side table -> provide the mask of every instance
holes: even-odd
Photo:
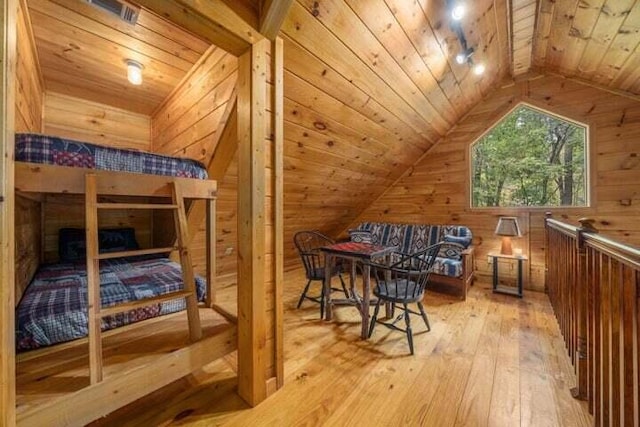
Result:
[[[523,263],[529,258],[525,255],[508,255],[492,253],[489,253],[488,257],[492,258],[493,270],[493,292],[511,295],[521,298],[523,297]],[[498,267],[500,259],[514,260],[517,261],[517,288],[515,289],[511,287],[498,285],[499,279]]]

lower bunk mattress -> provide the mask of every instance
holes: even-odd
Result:
[[[81,262],[43,265],[38,271],[34,279],[25,292],[16,310],[16,344],[18,352],[33,349],[77,339],[88,336],[87,287],[86,263]],[[104,260],[100,262],[100,291],[102,307],[108,307],[120,303],[139,300],[180,290],[183,286],[181,267],[167,258],[160,258],[156,256],[141,256],[137,257]],[[105,331],[139,321],[183,310],[187,307],[183,298],[156,304],[107,317],[102,320],[101,330]],[[195,277],[198,301],[204,301],[206,289],[205,279]]]
[[[203,165],[197,161],[126,149],[119,149],[51,136],[26,133],[17,133],[16,138],[15,160],[23,162],[47,164],[62,166],[150,174],[203,179],[207,179],[207,172]]]

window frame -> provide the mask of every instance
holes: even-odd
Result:
[[[539,106],[529,101],[522,101],[521,99],[499,116],[488,128],[483,131],[470,142],[466,150],[467,160],[467,207],[470,211],[489,212],[501,212],[548,211],[552,212],[555,210],[591,210],[594,206],[594,186],[592,180],[592,168],[594,168],[591,148],[592,134],[594,130],[592,123],[587,120],[570,117],[563,113],[558,113],[544,107]],[[585,129],[584,165],[585,185],[585,205],[581,206],[567,205],[553,206],[491,206],[481,207],[473,206],[473,147],[483,138],[506,119],[507,117],[519,108],[523,106],[543,114],[549,115],[581,127]]]

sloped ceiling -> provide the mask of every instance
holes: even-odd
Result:
[[[575,77],[613,89],[626,91],[640,95],[640,4],[634,0],[540,0],[538,9],[536,33],[534,37],[533,62],[535,66],[567,76]]]
[[[469,66],[456,64],[455,56],[461,48],[458,38],[450,25],[449,12],[442,1],[424,0],[299,0],[293,4],[281,30],[285,45],[285,198],[285,242],[293,255],[292,236],[299,229],[317,229],[331,235],[339,232],[444,136],[461,117],[496,85],[510,70],[506,1],[483,0],[470,2],[462,26],[468,45],[475,48],[474,62],[486,64],[486,73],[476,76]]]

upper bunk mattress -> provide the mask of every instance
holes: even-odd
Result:
[[[111,148],[57,137],[37,134],[19,133],[16,137],[15,161],[74,167],[171,176],[203,179],[207,179],[206,169],[197,161],[132,150]]]

